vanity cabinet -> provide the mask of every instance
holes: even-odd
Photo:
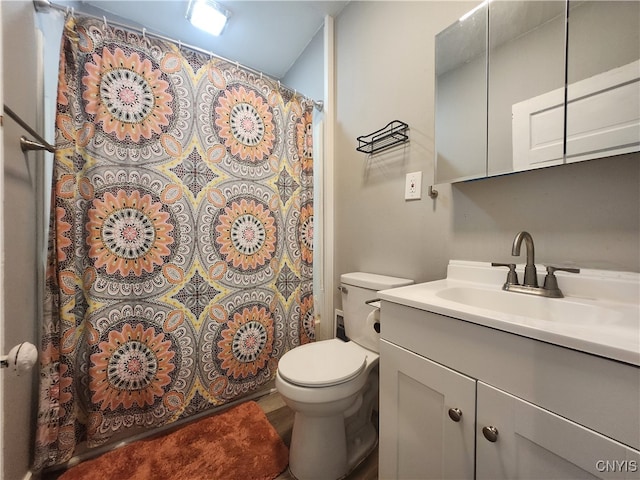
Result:
[[[380,389],[380,420],[381,426],[379,442],[380,450],[390,454],[380,458],[380,478],[429,479],[454,479],[473,478],[474,470],[475,380],[383,340],[380,344],[380,354],[384,361],[380,363],[380,372],[384,387]]]
[[[383,301],[381,310],[382,338],[380,345],[380,478],[389,479],[535,479],[640,478],[640,371],[637,367],[437,314]]]
[[[640,453],[620,443],[571,421],[482,382],[478,382],[477,394],[476,479],[483,480],[519,479],[525,478],[579,480],[590,478],[637,478],[640,473]],[[493,427],[498,432],[496,437],[489,436],[492,441],[485,438],[484,427]]]

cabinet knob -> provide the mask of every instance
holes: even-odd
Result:
[[[455,422],[460,422],[462,417],[462,412],[460,409],[456,408],[449,408],[448,413],[449,417]]]
[[[492,426],[484,426],[482,430],[484,436],[488,441],[492,442],[492,443],[497,441],[498,437],[498,431],[496,427]]]

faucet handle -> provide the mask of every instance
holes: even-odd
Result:
[[[516,271],[515,272],[516,264],[514,263],[502,263],[492,262],[491,265],[493,267],[506,267],[510,269],[507,275],[507,280],[504,286],[513,285],[518,285],[518,279]]]
[[[563,271],[571,273],[580,273],[580,269],[578,268],[562,267],[550,266],[546,266],[547,272],[548,274],[553,275],[555,271]]]
[[[581,269],[577,268],[560,267],[550,266],[546,266],[547,274],[545,278],[543,289],[548,290],[559,291],[557,280],[554,273],[557,271],[563,271],[571,273],[579,273]]]

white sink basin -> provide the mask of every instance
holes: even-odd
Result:
[[[381,299],[421,309],[582,351],[640,366],[640,275],[633,273],[589,270],[576,274],[557,275],[560,288],[565,292],[565,298],[550,298],[501,290],[506,272],[491,267],[489,263],[450,261],[447,279],[378,292]],[[538,278],[541,285],[544,278]]]
[[[597,301],[592,300],[568,298],[548,298],[498,290],[492,290],[475,286],[454,286],[435,291],[435,295],[442,299],[472,307],[500,312],[509,315],[528,317],[543,321],[559,323],[575,324],[579,326],[592,325],[598,325],[621,328],[633,326],[633,314],[639,312],[637,307],[622,304],[605,306],[599,305]]]

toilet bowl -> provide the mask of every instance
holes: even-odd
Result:
[[[411,284],[411,280],[358,272],[340,276],[346,334],[353,340],[345,342],[338,339],[320,341],[298,347],[288,352],[280,359],[276,376],[276,387],[284,401],[295,413],[290,449],[289,468],[293,476],[300,480],[329,480],[343,478],[372,451],[377,443],[377,431],[372,419],[372,410],[377,407],[378,393],[378,353],[379,331],[374,324],[379,323],[379,309],[364,303],[375,298],[376,291]]]

